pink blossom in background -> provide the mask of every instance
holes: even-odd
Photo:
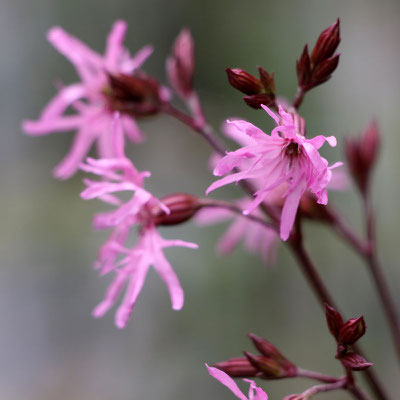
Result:
[[[210,375],[216,379],[228,388],[229,388],[234,395],[241,400],[268,400],[268,395],[251,380],[244,379],[244,381],[250,383],[250,385],[248,397],[245,396],[231,377],[224,372],[216,368],[210,367],[206,364]]]
[[[118,207],[114,210],[96,215],[94,219],[94,225],[96,229],[113,229],[109,238],[101,248],[95,266],[104,275],[114,271],[115,277],[108,289],[104,299],[93,311],[94,317],[101,317],[114,305],[126,285],[125,295],[116,313],[115,322],[119,328],[124,328],[127,324],[145,280],[149,268],[152,264],[165,283],[169,291],[173,310],[178,310],[182,308],[184,299],[183,291],[176,275],[163,253],[164,248],[180,246],[179,247],[197,248],[196,244],[179,240],[165,240],[159,235],[154,222],[154,215],[159,215],[160,210],[168,214],[169,210],[164,204],[150,193],[144,189],[144,179],[150,175],[148,172],[139,172],[124,154],[124,139],[119,114],[116,113],[111,134],[113,151],[120,158],[98,159],[88,158],[86,163],[80,166],[82,170],[99,176],[103,179],[99,181],[85,179],[86,189],[81,193],[81,197],[86,200],[96,198]],[[138,242],[132,247],[126,247],[126,241],[134,226],[138,227]],[[123,201],[116,195],[122,192],[133,193],[129,201]]]
[[[109,107],[105,96],[103,92],[108,84],[107,74],[131,74],[142,65],[152,52],[152,46],[145,46],[131,58],[123,43],[127,29],[127,24],[123,21],[115,22],[107,39],[106,48],[104,55],[99,54],[88,47],[82,42],[69,34],[59,27],[52,28],[48,33],[47,37],[51,44],[73,64],[80,79],[79,82],[60,88],[58,93],[43,110],[38,120],[33,121],[29,120],[23,122],[23,128],[26,133],[32,136],[39,136],[57,132],[76,130],[72,146],[69,152],[53,172],[58,179],[67,179],[74,174],[94,143],[96,143],[99,158],[109,158],[113,157],[110,135],[113,111]],[[127,115],[122,115],[121,120],[125,135],[134,143],[142,141],[142,135],[134,119]],[[65,114],[68,109],[73,110],[74,114]]]
[[[196,223],[200,226],[205,226],[223,222],[232,221],[229,227],[217,243],[217,251],[221,254],[230,254],[242,239],[245,249],[250,253],[259,253],[265,263],[271,265],[275,264],[277,256],[277,248],[279,244],[279,237],[275,230],[268,228],[261,224],[248,219],[244,216],[238,215],[232,211],[220,208],[205,208],[197,212],[195,219]],[[235,202],[240,208],[244,209],[250,205],[251,201],[249,198],[243,198]],[[254,214],[263,219],[263,213],[255,209]]]
[[[281,216],[280,233],[282,240],[287,240],[294,223],[301,196],[308,189],[317,196],[317,203],[326,205],[328,201],[326,186],[333,176],[330,170],[342,164],[338,163],[328,167],[328,162],[319,154],[318,150],[326,141],[332,146],[336,146],[336,140],[334,136],[326,137],[321,135],[310,139],[305,138],[300,132],[300,128],[291,114],[279,106],[279,117],[266,106],[262,106],[267,113],[275,120],[277,126],[272,130],[271,135],[268,135],[247,121],[231,121],[245,140],[251,139],[251,144],[245,145],[236,151],[227,153],[218,163],[214,170],[214,175],[219,176],[225,175],[235,168],[240,170],[213,183],[207,190],[207,194],[213,190],[233,182],[237,182],[243,179],[255,179],[262,184],[255,194],[255,198],[244,213],[250,213],[256,208],[267,198],[270,191],[283,184],[287,184],[287,189],[283,196],[286,198],[283,207]]]

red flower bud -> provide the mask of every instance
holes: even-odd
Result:
[[[325,82],[330,79],[331,75],[338,66],[340,54],[334,56],[323,61],[314,68],[316,69],[313,70],[311,82],[312,87],[319,85]]]
[[[257,349],[263,356],[271,358],[283,365],[294,365],[288,361],[276,347],[266,340],[254,334],[250,333],[249,332],[248,336],[252,341],[254,345]]]
[[[260,66],[258,67],[260,78],[261,83],[263,86],[266,94],[270,96],[273,99],[275,99],[276,91],[276,89],[274,81],[274,75],[269,73],[261,67]]]
[[[256,95],[244,96],[243,99],[247,105],[255,109],[261,109],[261,105],[265,105],[269,107],[274,107],[275,105],[275,99],[266,94],[254,94]]]
[[[201,204],[198,198],[189,194],[183,193],[175,193],[164,197],[160,200],[170,209],[170,213],[166,214],[162,209],[158,207],[152,210],[152,218],[156,225],[174,225],[179,224],[185,222],[194,216],[201,206]]]
[[[335,23],[323,31],[320,35],[314,47],[310,58],[307,44],[304,48],[301,56],[296,65],[299,86],[304,92],[309,90],[316,86],[321,84],[329,80],[332,74],[338,65],[339,59],[339,54],[334,55],[335,52],[340,42],[340,20],[338,19]]]
[[[358,371],[366,369],[373,365],[372,363],[367,362],[364,358],[357,354],[352,352],[348,352],[344,357],[340,359],[342,363],[345,367],[355,371]]]
[[[339,44],[341,39],[340,36],[340,19],[337,19],[337,21],[321,33],[315,45],[311,55],[311,61],[314,66],[318,65],[321,61],[325,60],[333,55]]]
[[[193,80],[195,67],[194,46],[194,42],[190,32],[188,29],[183,29],[175,41],[171,56],[167,59],[166,68],[169,81],[172,87],[180,97],[186,98],[190,96],[193,91]]]
[[[139,70],[135,75],[130,75],[120,74],[116,75],[108,74],[109,86],[105,88],[103,92],[108,102],[109,107],[114,111],[118,111],[135,116],[151,115],[158,112],[162,101],[160,94],[161,87],[154,78],[148,76]]]
[[[284,363],[279,362],[279,360],[270,357],[254,355],[245,351],[244,353],[250,363],[260,372],[262,372],[262,377],[265,379],[279,379],[283,378],[296,376],[297,368],[292,364],[290,362]]]
[[[304,89],[308,87],[310,81],[311,73],[311,66],[310,59],[308,51],[308,45],[306,44],[303,50],[302,54],[300,58],[297,62],[296,66],[298,81],[298,85]]]
[[[245,94],[250,95],[259,94],[263,88],[262,84],[259,79],[250,74],[243,70],[238,68],[234,69],[226,68],[227,73],[229,82],[232,86]]]
[[[350,138],[345,141],[345,153],[350,172],[357,185],[362,193],[366,192],[369,185],[371,173],[376,162],[380,146],[380,132],[377,123],[373,120],[367,127],[362,135],[358,138]]]
[[[338,337],[338,342],[345,345],[351,345],[354,343],[364,335],[366,331],[366,325],[363,316],[359,317],[348,320],[341,328]]]
[[[242,357],[240,358],[232,358],[225,361],[214,364],[213,366],[221,370],[227,374],[232,377],[238,377],[242,378],[255,377],[260,374],[258,370],[249,362],[247,358]]]
[[[339,334],[341,329],[344,324],[343,320],[339,312],[337,311],[332,307],[325,303],[325,313],[328,326],[329,329],[332,335],[338,340]]]

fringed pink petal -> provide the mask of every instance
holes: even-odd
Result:
[[[302,179],[297,185],[288,195],[285,201],[282,211],[281,217],[280,232],[280,236],[282,240],[286,241],[289,236],[294,223],[295,218],[299,204],[300,199],[304,192],[306,188],[306,182]]]
[[[235,396],[241,400],[247,400],[247,398],[241,391],[233,379],[228,375],[224,372],[216,368],[212,367],[209,367],[206,363],[206,366],[210,375],[231,390],[231,391]]]
[[[107,38],[106,48],[104,58],[104,64],[108,71],[113,72],[118,72],[119,64],[124,51],[123,43],[126,35],[127,29],[127,23],[124,21],[118,19],[113,25],[109,34]]]

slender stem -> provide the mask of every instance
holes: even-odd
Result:
[[[358,237],[356,233],[355,234],[347,224],[342,216],[337,213],[331,206],[326,206],[326,212],[332,227],[337,233],[340,236],[348,243],[353,247],[355,251],[359,253],[362,257],[366,255],[368,251],[368,244]]]
[[[201,207],[217,208],[221,208],[229,210],[241,216],[242,217],[258,223],[264,226],[269,229],[274,229],[272,230],[278,231],[278,227],[274,224],[269,222],[264,219],[251,214],[246,214],[248,215],[243,214],[243,210],[238,206],[236,204],[224,201],[209,199],[201,199]]]
[[[364,211],[366,223],[366,230],[368,242],[368,251],[365,255],[365,259],[368,265],[378,292],[391,329],[392,337],[398,357],[400,361],[400,325],[395,304],[391,295],[389,287],[377,256],[377,250],[375,230],[375,222],[370,193],[367,193],[364,197]]]
[[[326,383],[334,383],[338,381],[339,380],[338,378],[327,375],[321,373],[300,368],[297,368],[297,377],[301,377],[315,380]]]
[[[346,378],[344,379],[338,380],[337,382],[333,383],[329,383],[311,387],[302,393],[303,397],[308,399],[310,397],[315,395],[319,393],[337,390],[341,389],[345,389],[347,382]]]
[[[298,109],[302,103],[306,92],[300,87],[298,87],[298,90],[296,94],[295,98],[293,102],[293,107],[296,109]]]
[[[326,302],[336,308],[335,304],[329,292],[325,286],[316,269],[301,240],[291,237],[288,242],[297,259],[302,270],[309,283],[319,299],[322,306]],[[215,151],[221,155],[225,155],[225,148],[216,137],[210,126],[205,124],[200,125],[192,118],[166,102],[163,107],[163,111],[185,124],[201,135],[210,145]],[[380,400],[387,400],[389,399],[375,374],[370,368],[364,371],[367,381],[376,396]],[[275,223],[280,220],[276,213],[274,208],[264,203],[259,206]],[[243,188],[251,197],[256,191],[250,183],[244,180],[239,182]],[[294,105],[298,107],[301,103],[305,93],[300,94],[298,93]],[[360,353],[359,349],[357,352]]]

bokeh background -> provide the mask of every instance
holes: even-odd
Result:
[[[333,359],[334,343],[325,326],[323,315],[287,248],[281,245],[278,264],[272,268],[240,249],[225,258],[215,255],[214,245],[225,226],[200,229],[190,223],[164,232],[165,236],[189,239],[200,244],[200,250],[170,250],[167,255],[178,274],[187,296],[183,311],[172,312],[165,287],[155,272],[150,273],[129,326],[122,332],[113,326],[113,312],[100,320],[91,319],[91,310],[102,297],[110,277],[99,278],[90,266],[106,234],[91,232],[91,214],[105,208],[99,203],[81,201],[82,175],[63,183],[53,179],[50,172],[69,148],[71,134],[58,134],[35,139],[24,136],[19,128],[22,118],[35,118],[54,92],[57,78],[69,83],[77,79],[71,65],[45,41],[46,30],[58,24],[102,52],[105,38],[114,20],[122,17],[130,23],[126,44],[133,52],[146,43],[154,44],[156,51],[146,64],[146,70],[165,82],[164,61],[175,37],[183,25],[191,28],[196,41],[197,63],[196,83],[211,122],[217,127],[228,116],[242,116],[265,128],[271,125],[263,113],[246,108],[238,93],[228,85],[224,70],[227,66],[243,68],[255,73],[257,64],[275,73],[279,94],[292,98],[296,89],[295,62],[305,42],[314,43],[319,33],[339,16],[342,20],[341,63],[332,80],[308,95],[302,110],[309,132],[337,135],[340,144],[336,149],[323,151],[330,162],[343,159],[343,137],[361,131],[373,116],[378,118],[385,140],[375,178],[374,196],[378,215],[380,255],[399,307],[400,272],[399,267],[399,122],[400,86],[399,73],[400,3],[396,0],[285,1],[193,0],[110,0],[0,0],[0,122],[1,219],[0,230],[0,399],[53,400],[232,399],[231,393],[208,376],[204,364],[240,355],[242,349],[253,350],[245,335],[251,331],[269,339],[302,367],[341,375],[340,365]],[[323,226],[307,225],[307,245],[339,304],[350,317],[365,314],[369,329],[362,341],[385,384],[396,399],[400,391],[399,371],[382,311],[364,265],[355,254]],[[194,133],[167,117],[159,117],[141,122],[147,142],[129,151],[139,169],[151,169],[150,189],[160,196],[178,190],[202,195],[213,178],[206,165],[210,150]],[[353,189],[329,197],[358,229],[362,229],[359,198]],[[308,381],[260,382],[273,400],[307,388]],[[215,196],[239,196],[239,190],[233,187],[216,192]],[[323,398],[344,400],[348,396],[336,393]]]

